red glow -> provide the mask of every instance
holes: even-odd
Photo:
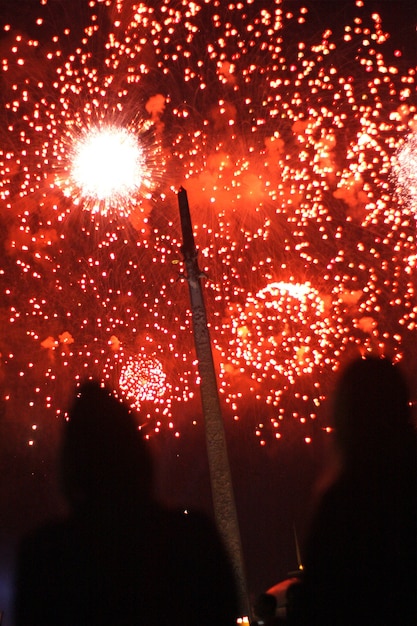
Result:
[[[282,1],[222,3],[215,0],[105,3],[91,0],[81,35],[71,34],[80,16],[50,32],[45,24],[61,24],[42,1],[30,32],[39,32],[38,39],[3,25],[2,94],[2,128],[0,132],[0,210],[3,251],[0,268],[2,328],[1,369],[6,404],[15,403],[31,424],[42,420],[45,407],[60,416],[67,390],[86,376],[100,377],[143,409],[154,431],[168,430],[178,436],[184,420],[192,421],[199,413],[198,382],[187,290],[177,279],[181,266],[181,238],[175,190],[182,185],[187,189],[201,265],[211,279],[204,284],[224,415],[233,424],[246,420],[263,445],[285,438],[285,423],[299,423],[300,437],[321,415],[335,371],[351,353],[369,350],[389,354],[408,363],[416,342],[416,251],[415,140],[417,129],[416,68],[386,46],[388,26],[363,3],[356,3],[356,17],[345,24],[342,37],[336,38],[324,14],[321,32],[308,28],[312,17],[303,5],[286,14]],[[94,194],[70,171],[79,140],[97,127],[108,126],[139,139],[144,176],[120,192]],[[105,215],[82,210],[105,206]]]

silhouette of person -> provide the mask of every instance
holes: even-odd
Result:
[[[149,451],[128,408],[97,383],[87,382],[79,389],[64,427],[61,455],[62,488],[70,506],[67,517],[50,523],[23,539],[19,552],[15,602],[15,626],[101,626],[166,625],[197,626],[213,624],[228,626],[235,624],[238,613],[234,577],[226,554],[218,534],[211,522],[201,514],[188,514],[163,508],[152,495],[153,467]]]
[[[281,619],[276,615],[277,607],[277,599],[273,594],[267,593],[261,593],[258,597],[254,605],[254,611],[257,621],[251,622],[251,626],[277,626],[283,623]]]
[[[412,421],[407,385],[397,366],[387,359],[370,357],[354,360],[343,373],[334,396],[334,422],[336,443],[341,455],[340,469],[333,483],[322,496],[313,520],[306,546],[302,592],[303,623],[310,626],[393,625],[411,626],[417,624],[416,571],[417,546],[416,483],[416,439]]]

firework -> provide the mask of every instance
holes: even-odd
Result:
[[[143,153],[138,143],[136,137],[125,130],[112,127],[106,127],[102,129],[91,129],[87,135],[80,140],[74,151],[71,175],[75,189],[81,189],[81,198],[87,205],[92,202],[93,212],[97,212],[102,205],[105,216],[112,208],[131,206],[142,184],[144,163]]]
[[[188,191],[200,268],[209,276],[203,285],[226,423],[241,422],[264,443],[285,437],[286,421],[300,423],[300,436],[310,438],[309,424],[327,426],[323,413],[334,373],[353,352],[375,351],[401,360],[415,373],[416,284],[415,178],[416,68],[391,43],[388,26],[363,1],[352,1],[341,25],[334,29],[328,16],[301,4],[275,1],[230,3],[165,0],[161,2],[94,2],[54,31],[57,7],[39,2],[38,15],[20,31],[6,22],[3,27],[2,106],[3,123],[0,139],[2,258],[0,267],[2,330],[1,340],[3,396],[11,411],[26,416],[30,441],[37,441],[32,426],[61,413],[70,387],[87,376],[113,382],[114,392],[140,404],[149,425],[179,433],[184,420],[198,420],[198,376],[192,338],[187,291],[181,280],[181,237],[175,190],[183,185]],[[112,142],[109,161],[102,146],[89,157],[89,142],[104,136]],[[118,171],[121,187],[111,179]]]
[[[394,176],[399,187],[398,191],[405,203],[410,205],[415,214],[415,208],[417,205],[417,133],[413,132],[407,137],[404,143],[399,149],[396,155],[396,160],[393,168]]]
[[[286,377],[291,384],[295,383],[298,377],[312,373],[315,366],[325,360],[326,348],[330,342],[330,322],[324,315],[324,304],[317,293],[308,284],[272,283],[256,294],[256,297],[249,295],[243,308],[232,319],[233,333],[236,339],[231,362],[237,366],[241,362],[240,369],[252,368],[257,369],[261,363],[259,383],[265,377],[269,376],[268,372],[271,367],[278,374]]]
[[[142,360],[136,361],[130,359],[123,368],[119,381],[120,389],[133,404],[139,410],[141,402],[146,401],[156,402],[163,396],[166,390],[166,376],[163,371],[161,362],[156,359],[143,362]]]

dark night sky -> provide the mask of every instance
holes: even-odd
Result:
[[[326,445],[318,436],[314,446],[308,446],[289,430],[284,442],[274,449],[261,447],[257,439],[240,425],[227,432],[230,458],[250,592],[255,595],[282,579],[297,566],[293,530],[295,526],[301,541],[307,529],[312,500],[312,489],[326,454]],[[34,462],[31,450],[15,450],[14,443],[18,437],[18,428],[0,423],[0,475],[8,479],[0,479],[0,609],[6,608],[5,626],[11,626],[9,606],[11,568],[16,540],[21,534],[61,508],[54,472],[57,429],[51,431],[48,446],[43,446],[44,454]],[[204,436],[201,427],[188,426],[180,441],[162,435],[153,442],[155,457],[157,461],[158,491],[162,499],[189,508],[195,507],[210,511],[210,495]],[[415,0],[377,0],[365,3],[380,12],[392,36],[390,45],[401,51],[411,64],[417,62],[417,48],[415,26],[417,19],[417,6]],[[352,3],[346,0],[310,0],[304,3],[311,8],[312,28],[320,30],[325,23],[334,22],[335,29],[343,27],[345,18],[351,10]],[[2,18],[12,23],[15,28],[30,31],[31,18],[39,13],[33,9],[34,0],[1,0]],[[61,23],[71,22],[78,11],[83,12],[86,0],[54,0],[48,3],[49,12],[56,7]],[[288,7],[300,2],[291,0],[286,2]],[[81,36],[75,24],[74,37]],[[36,469],[31,474],[28,467]]]

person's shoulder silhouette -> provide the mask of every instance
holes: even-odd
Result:
[[[153,465],[149,449],[138,428],[135,417],[128,408],[97,383],[87,382],[79,389],[64,426],[61,454],[61,470],[62,488],[70,506],[70,513],[65,519],[49,523],[23,540],[20,550],[16,583],[15,626],[70,626],[135,625],[141,623],[149,625],[179,624],[183,625],[234,624],[237,616],[237,606],[235,586],[229,561],[214,525],[205,516],[164,509],[153,497]]]
[[[417,624],[416,573],[417,524],[416,507],[417,486],[416,475],[416,438],[411,416],[407,384],[398,367],[386,358],[368,357],[355,360],[343,371],[334,395],[334,424],[336,444],[341,461],[338,476],[322,497],[313,520],[306,546],[303,591],[302,597],[305,607],[305,623],[310,625],[393,624]]]

